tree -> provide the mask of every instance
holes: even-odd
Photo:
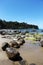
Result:
[[[1,20],[0,18],[0,29],[26,29],[31,28],[38,29],[38,26],[36,25],[32,25],[25,23],[24,22],[20,23],[16,21],[12,22],[14,21],[9,21]]]

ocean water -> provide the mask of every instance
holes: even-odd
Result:
[[[36,33],[38,33],[43,34],[43,29],[19,29],[19,31],[24,32]]]
[[[27,32],[34,33],[38,33],[43,34],[43,29],[0,29],[0,31],[5,31],[12,32],[16,30],[16,31]]]

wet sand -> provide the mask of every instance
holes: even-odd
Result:
[[[36,65],[43,65],[43,48],[36,44],[32,44],[32,41],[27,41],[26,39],[26,43],[19,48],[18,50],[20,53],[21,57],[25,60],[27,60],[25,61],[29,64],[27,65],[31,65],[33,63]],[[0,65],[4,65],[2,64],[7,65],[22,65],[22,64],[18,62],[14,62],[8,59],[6,52],[2,51],[1,47],[3,42],[7,41],[8,42],[12,41],[10,40],[12,39],[2,38],[1,34],[0,36]]]
[[[25,59],[27,59],[25,60],[29,63],[27,64],[29,65],[33,63],[36,65],[43,65],[43,48],[34,44],[30,44],[32,43],[25,41],[27,42],[23,45],[25,46],[22,46],[19,50],[21,54],[21,56]]]

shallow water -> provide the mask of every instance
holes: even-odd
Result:
[[[26,43],[22,46],[21,47],[19,50],[20,53],[22,58],[26,60],[28,64],[29,65],[33,65],[31,64],[36,65],[43,65],[43,49],[40,45],[36,44],[32,44],[32,42],[30,41],[27,42],[26,40]]]

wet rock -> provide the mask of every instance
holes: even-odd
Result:
[[[25,43],[25,42],[24,38],[23,38],[19,36],[18,38],[17,36],[16,40],[14,37],[13,41],[9,42],[11,43],[11,47],[17,48],[21,48],[19,47]]]
[[[33,63],[32,63],[29,65],[37,65]]]
[[[13,40],[12,42],[11,40],[11,47],[18,48],[20,48],[20,46],[17,42]]]
[[[40,37],[36,37],[36,41],[40,41],[42,39]]]
[[[6,36],[1,37],[4,38],[6,38]]]
[[[25,38],[25,35],[20,36],[23,38]]]
[[[10,46],[7,42],[4,42],[2,45],[2,50],[5,51],[7,47],[11,47]]]
[[[21,35],[25,35],[26,33],[25,32],[21,32]]]
[[[41,40],[40,43],[41,43],[41,47],[43,47],[43,40]]]
[[[1,35],[5,35],[7,33],[5,31],[1,31]]]
[[[15,29],[14,33],[18,34],[22,32],[18,30],[16,30]]]
[[[20,61],[19,60],[20,65],[28,65],[27,61],[23,59]]]
[[[18,44],[23,45],[25,42],[26,41],[22,38],[21,38],[19,39],[18,40]]]
[[[21,41],[17,41],[17,44],[20,45],[23,43]]]
[[[10,48],[6,48],[6,52],[9,59],[14,60],[15,60],[19,57],[17,56],[20,56],[20,53],[14,48],[12,47],[8,47]]]
[[[25,43],[25,40],[23,39],[19,39],[23,42],[21,43]]]

